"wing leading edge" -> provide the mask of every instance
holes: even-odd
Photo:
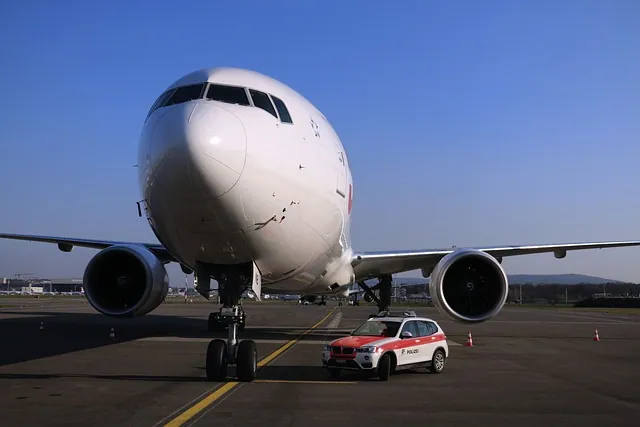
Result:
[[[407,271],[430,268],[436,265],[442,258],[458,249],[443,249],[388,252],[364,252],[355,254],[352,261],[357,281],[364,280],[387,274],[394,274]],[[567,251],[579,250],[613,248],[618,247],[640,246],[640,241],[616,241],[610,242],[575,243],[520,246],[504,246],[467,248],[483,251],[499,259],[503,257],[553,252],[557,258],[563,258]]]
[[[0,233],[0,238],[28,241],[51,243],[56,243],[61,251],[69,252],[74,246],[98,249],[104,249],[111,246],[121,244],[131,244],[143,246],[147,248],[155,254],[160,259],[167,262],[175,260],[163,246],[159,244],[100,240],[72,238],[62,237],[46,236]]]

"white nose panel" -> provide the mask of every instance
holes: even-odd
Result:
[[[244,168],[247,144],[247,137],[242,122],[233,114],[225,109],[207,102],[181,104],[169,107],[151,131],[152,138],[148,142],[149,152],[147,170],[147,175],[153,177],[154,184],[176,200],[198,200],[202,201],[219,197],[229,191],[239,179]]]
[[[213,191],[212,196],[219,197],[231,189],[239,179],[245,165],[247,145],[247,139],[244,127],[239,118],[224,108],[213,104],[200,103],[192,113],[187,128],[186,136],[195,166],[197,166],[205,181],[209,183]]]

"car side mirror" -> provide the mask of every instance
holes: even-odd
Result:
[[[411,332],[407,331],[403,331],[405,332],[402,332],[401,337],[403,339],[407,338],[411,338],[412,336]]]

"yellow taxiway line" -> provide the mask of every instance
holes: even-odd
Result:
[[[241,383],[237,381],[233,381],[226,383],[213,391],[205,397],[174,418],[164,425],[166,427],[178,427],[190,420],[205,409],[210,406],[238,385]],[[298,342],[303,337],[318,327],[332,315],[335,310],[334,307],[325,317],[294,339],[288,342],[268,355],[257,363],[258,368],[262,367],[273,361],[277,357],[282,354]],[[265,383],[265,380],[260,381]]]

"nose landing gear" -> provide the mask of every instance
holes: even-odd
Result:
[[[236,306],[235,307],[223,308],[220,313],[216,313],[221,326],[228,325],[228,337],[226,342],[221,339],[215,339],[210,342],[207,349],[206,360],[206,370],[207,378],[212,381],[223,381],[227,376],[228,365],[236,365],[236,374],[239,380],[243,382],[248,382],[252,381],[256,378],[257,366],[257,348],[254,340],[248,340],[238,341],[237,334],[239,326],[239,322],[242,318],[240,307]]]
[[[258,358],[256,343],[252,340],[238,341],[238,330],[243,331],[246,323],[246,315],[240,303],[241,295],[255,282],[259,283],[259,278],[254,275],[255,267],[252,263],[248,265],[224,266],[206,266],[195,269],[198,276],[198,284],[208,291],[210,276],[214,277],[218,283],[218,292],[222,306],[218,313],[210,313],[208,321],[208,329],[213,332],[228,330],[227,340],[219,339],[213,339],[208,346],[205,361],[207,379],[211,381],[224,381],[228,373],[228,367],[235,365],[238,381],[249,382],[256,378]]]

